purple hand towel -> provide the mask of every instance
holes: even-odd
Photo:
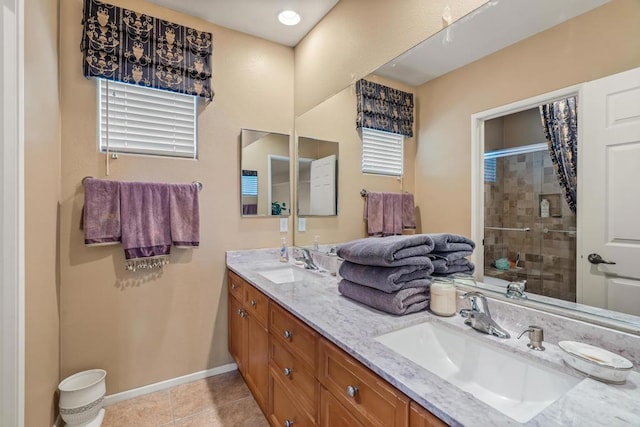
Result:
[[[166,263],[170,251],[171,241],[171,229],[169,188],[168,184],[132,182],[120,182],[121,205],[122,241],[129,270],[136,269],[136,260],[142,259],[147,267]]]
[[[173,245],[179,247],[195,247],[199,246],[199,193],[197,184],[193,183],[191,184],[173,184],[169,185],[170,210],[171,238]]]
[[[384,236],[397,235],[402,234],[403,208],[403,195],[400,193],[383,193],[383,229],[382,233]]]
[[[431,263],[423,265],[413,265],[394,267],[367,266],[344,261],[339,268],[339,274],[342,278],[361,285],[371,287],[387,293],[397,292],[402,289],[413,287],[425,287],[430,286],[431,282],[430,276],[433,271],[433,266]]]
[[[410,229],[415,229],[416,227],[415,209],[414,198],[413,194],[409,193],[404,193],[402,196],[402,224],[403,228]]]
[[[431,262],[427,256],[433,249],[433,242],[429,236],[424,234],[416,234],[418,235],[391,236],[378,238],[374,237],[355,240],[340,246],[337,251],[337,255],[347,261],[363,265],[394,267],[405,265],[427,265]]]
[[[382,235],[383,231],[383,193],[377,192],[368,192],[366,197],[364,218],[367,222],[367,228],[369,236]]]
[[[102,180],[87,177],[84,181],[84,201],[83,224],[85,243],[87,245],[107,245],[120,243],[121,238],[120,192],[119,183],[114,181]]]
[[[385,312],[397,315],[404,315],[427,309],[429,305],[429,287],[413,288],[407,288],[394,293],[387,293],[368,287],[359,285],[344,279],[339,282],[338,290],[344,296],[361,303]]]

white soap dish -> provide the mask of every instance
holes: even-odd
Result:
[[[633,366],[632,362],[625,358],[609,351],[584,343],[572,341],[560,341],[558,344],[563,351],[563,356],[565,363],[583,373],[595,379],[612,384],[624,384]]]

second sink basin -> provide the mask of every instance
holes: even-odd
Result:
[[[472,394],[478,399],[517,421],[524,424],[579,383],[581,380],[495,347],[478,339],[433,322],[426,322],[380,336],[376,340],[445,380]]]
[[[301,268],[289,265],[281,266],[258,270],[257,273],[273,283],[278,284],[294,282],[312,278],[314,277],[312,273]]]

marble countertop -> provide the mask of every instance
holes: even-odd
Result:
[[[375,340],[376,336],[426,321],[438,322],[457,329],[473,338],[487,340],[488,343],[584,380],[525,424],[527,426],[640,426],[640,373],[632,371],[625,385],[609,385],[583,376],[562,362],[562,352],[554,342],[545,341],[546,352],[537,352],[526,348],[526,340],[505,340],[478,333],[465,325],[461,317],[442,318],[425,311],[401,317],[386,314],[343,297],[338,292],[336,278],[327,274],[322,275],[309,272],[309,280],[279,284],[271,282],[256,272],[271,267],[280,267],[277,249],[227,252],[227,267],[254,285],[264,293],[298,317],[323,336],[344,350],[419,404],[452,426],[514,426],[523,425],[397,353]],[[535,317],[535,313],[523,313],[528,309],[491,300],[491,309],[497,322],[515,337],[521,330],[521,322],[509,319]],[[616,339],[619,343],[628,341],[624,335]]]

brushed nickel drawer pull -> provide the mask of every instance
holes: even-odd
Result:
[[[284,371],[284,375],[288,377],[289,376],[290,376],[293,371],[292,369],[288,368],[284,368],[283,373]]]
[[[284,427],[292,427],[294,424],[294,422],[290,420],[285,420],[284,425]]]
[[[232,283],[231,286],[232,289],[237,289],[238,287],[238,285],[234,283]]]
[[[357,386],[348,385],[346,388],[346,393],[347,391],[348,396],[353,398],[357,395],[359,390]]]
[[[291,331],[287,330],[285,330],[283,334],[284,338],[287,339],[291,339],[293,334]]]
[[[250,303],[251,306],[254,307],[257,305],[257,301],[255,300],[251,300]]]
[[[243,310],[239,310],[239,313],[240,317],[245,318],[247,315],[245,311]]]

